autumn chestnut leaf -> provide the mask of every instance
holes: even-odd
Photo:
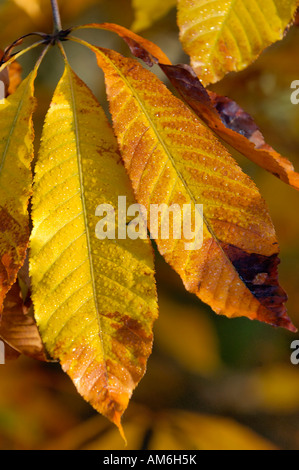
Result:
[[[220,79],[227,71],[244,69],[268,45],[281,38],[286,27],[292,20],[298,2],[274,0],[257,9],[256,2],[213,2],[213,10],[200,0],[178,2],[182,44],[191,56],[194,69],[186,65],[173,65],[158,46],[119,25],[106,23],[85,25],[63,31],[57,3],[53,0],[54,33],[29,33],[14,42],[3,54],[0,71],[8,86],[14,69],[14,84],[0,109],[0,302],[2,313],[0,336],[16,351],[44,360],[57,360],[73,381],[79,393],[97,410],[117,425],[122,433],[121,418],[128,405],[134,389],[144,375],[153,344],[153,326],[158,310],[151,237],[164,258],[180,276],[186,289],[197,296],[217,313],[231,318],[243,316],[292,331],[296,330],[286,312],[287,297],[278,280],[279,248],[269,211],[254,182],[244,173],[219,140],[218,136],[286,183],[298,189],[298,176],[291,163],[267,144],[252,118],[233,101],[210,92],[203,85]],[[138,235],[134,209],[142,207],[148,215],[153,207],[189,207],[192,229],[200,204],[202,208],[202,244],[186,250],[187,237],[180,224],[179,234],[170,229],[167,237],[162,237],[167,213],[162,210],[156,220],[156,229],[149,223],[142,236],[114,236],[115,213],[132,232]],[[34,84],[41,62],[52,46],[58,47],[62,54],[64,70],[53,96],[45,120],[39,150],[33,165],[34,134],[32,118],[35,107]],[[72,69],[63,46],[66,41],[72,41],[91,49],[104,74],[113,127],[91,91]],[[75,36],[75,31],[88,28],[107,30],[118,34],[126,41],[133,55],[150,66],[159,65],[182,96],[180,100],[150,71],[136,59],[124,57],[115,51],[94,46]],[[32,72],[18,85],[19,68],[14,61],[36,46],[44,49]],[[30,281],[24,300],[20,270],[24,263],[29,245]],[[99,220],[98,205],[105,208],[106,237],[96,233]],[[14,47],[31,35],[36,35],[39,41],[13,55]],[[119,198],[125,198],[128,210],[120,213]],[[178,225],[174,216],[169,229]],[[28,298],[32,315],[27,316]],[[141,18],[135,29],[143,28]],[[255,28],[250,24],[254,16],[256,20]],[[239,22],[244,13],[247,21]]]

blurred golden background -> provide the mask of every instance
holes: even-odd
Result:
[[[161,318],[156,322],[154,347],[146,375],[136,390],[129,408],[124,417],[124,428],[128,442],[127,449],[179,450],[210,449],[299,449],[299,366],[292,365],[290,343],[299,336],[245,319],[230,320],[216,315],[193,295],[186,292],[179,278],[157,253],[156,260],[157,280]],[[97,414],[77,393],[70,380],[55,363],[41,363],[23,357],[0,366],[0,449],[125,449],[117,430],[107,420]],[[294,163],[295,169],[299,170],[299,106],[291,105],[291,82],[299,79],[298,45],[299,28],[293,27],[283,41],[272,46],[251,66],[241,73],[229,75],[212,89],[233,99],[255,118],[269,144]],[[281,247],[280,280],[289,296],[288,309],[294,324],[299,328],[299,193],[230,149],[241,166],[255,181],[269,206]],[[33,31],[52,31],[50,0],[8,0],[0,2],[0,46],[2,50],[20,35]],[[64,27],[92,22],[114,22],[129,28],[135,20],[131,0],[60,0]],[[58,50],[52,49],[43,62],[36,85],[39,105],[35,115],[37,142],[45,114],[55,87],[62,73],[63,61]],[[143,36],[158,44],[174,63],[188,62],[179,41],[175,9],[141,32]],[[107,111],[103,78],[91,53],[76,44],[66,44],[66,52],[75,71],[90,87]],[[130,55],[127,46],[112,33],[97,31],[76,33],[91,42]],[[36,49],[20,60],[25,76],[31,69],[38,55]]]

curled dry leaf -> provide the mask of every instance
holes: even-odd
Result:
[[[18,353],[40,360],[44,361],[46,360],[46,356],[38,330],[32,314],[32,309],[24,304],[20,287],[18,281],[17,281],[10,290],[5,298],[1,321],[0,324],[0,338]]]
[[[118,152],[116,140],[102,109],[88,88],[66,64],[65,71],[57,87],[45,121],[40,152],[36,167],[32,215],[34,227],[31,238],[30,270],[36,319],[44,344],[52,357],[60,360],[63,368],[70,376],[80,394],[100,412],[121,428],[121,417],[127,406],[133,390],[145,372],[147,359],[151,352],[153,322],[157,316],[156,288],[154,277],[153,255],[149,240],[113,239],[97,239],[95,230],[99,219],[95,214],[98,204],[111,204],[117,211],[118,195],[126,196],[128,205],[135,203],[132,191]]]
[[[113,51],[90,46],[97,56],[99,65],[105,73],[106,87],[116,134],[125,165],[131,179],[137,201],[145,206],[149,214],[151,204],[189,204],[194,212],[197,204],[203,204],[204,214],[204,239],[202,249],[187,252],[183,239],[156,240],[159,250],[166,260],[180,275],[186,288],[207,303],[218,313],[229,317],[244,316],[294,330],[285,309],[286,293],[279,287],[277,268],[279,262],[277,240],[267,207],[253,182],[241,170],[210,130],[206,128],[180,100],[173,96],[157,77],[142,67],[137,61],[125,58]]]
[[[283,157],[265,142],[263,135],[251,116],[238,106],[238,104],[228,98],[216,94],[205,89],[193,71],[191,67],[184,65],[167,65],[159,64],[167,76],[186,102],[195,112],[218,136],[249,159],[299,191],[299,174],[295,171],[291,162],[287,159]]]
[[[164,64],[171,64],[168,58],[158,46],[152,42],[142,37],[122,26],[112,23],[91,23],[75,28],[76,30],[83,29],[100,29],[110,31],[115,33],[119,35],[128,45],[133,55],[143,60],[148,66],[152,66],[160,62]]]
[[[15,92],[22,80],[21,73],[22,75],[22,68],[20,64],[16,61],[15,60],[12,64],[7,67],[1,72],[0,73],[0,81],[4,82],[5,87],[6,97],[10,95]],[[3,52],[0,48],[0,59],[3,55]]]

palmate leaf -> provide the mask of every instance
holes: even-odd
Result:
[[[0,105],[0,237],[0,313],[5,295],[16,279],[17,273],[24,261],[29,240],[29,217],[27,208],[32,184],[31,161],[33,157],[33,143],[34,135],[32,118],[35,102],[33,95],[34,91],[34,80],[36,76],[36,68],[22,83],[15,93],[7,98],[4,104]]]
[[[125,58],[113,51],[89,46],[97,55],[99,66],[104,70],[107,90],[115,131],[126,167],[131,179],[137,201],[145,206],[149,214],[151,204],[189,204],[194,208],[195,204],[203,204],[204,214],[204,241],[201,250],[186,251],[184,240],[163,240],[156,238],[158,247],[168,263],[180,274],[186,288],[207,303],[218,313],[231,317],[242,316],[293,329],[285,308],[286,295],[278,283],[277,267],[279,262],[277,240],[267,207],[253,182],[242,171],[210,131],[197,120],[189,109],[169,91],[155,75],[145,69],[135,60]]]
[[[242,70],[254,61],[263,50],[274,42],[282,39],[286,28],[293,19],[299,0],[212,0],[178,0],[178,23],[180,30],[180,37],[184,50],[191,58],[191,64],[204,85],[218,81],[228,72]]]
[[[127,204],[133,204],[134,200],[129,181],[117,150],[117,142],[102,110],[90,91],[66,64],[65,71],[57,87],[45,121],[40,152],[36,168],[32,215],[34,227],[31,239],[30,271],[32,279],[35,316],[44,343],[51,356],[60,360],[63,368],[73,380],[80,394],[100,412],[120,427],[121,416],[127,406],[133,390],[145,372],[146,362],[152,347],[152,327],[157,311],[152,249],[147,240],[98,240],[94,232],[99,219],[94,215],[98,204],[107,203],[117,207],[118,195],[127,196]]]

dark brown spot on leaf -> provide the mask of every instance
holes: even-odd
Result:
[[[278,266],[280,261],[277,253],[270,256],[266,256],[254,253],[248,253],[238,247],[228,244],[222,244],[222,249],[230,260],[242,280],[250,291],[269,312],[268,322],[279,326],[283,326],[293,330],[291,323],[286,314],[285,302],[287,301],[287,296],[285,292],[280,286],[278,280]]]
[[[226,97],[221,96],[214,94],[209,96],[213,98],[213,103],[215,108],[219,114],[222,121],[225,126],[253,141],[254,141],[254,135],[256,134],[256,146],[259,147],[265,143],[259,131],[258,127],[251,116],[247,113],[235,102]]]

